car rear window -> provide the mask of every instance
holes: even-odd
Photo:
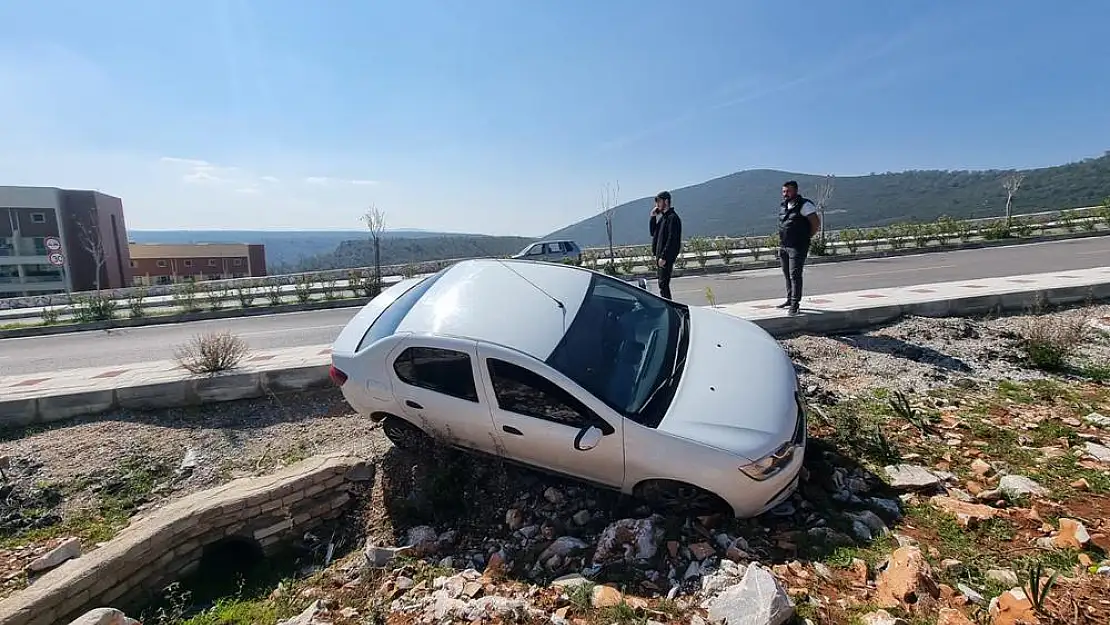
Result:
[[[370,327],[361,340],[355,351],[359,351],[379,340],[395,333],[400,324],[416,303],[434,284],[444,273],[446,269],[425,279],[412,287],[396,299],[393,303],[386,307]]]

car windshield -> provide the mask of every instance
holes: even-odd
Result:
[[[547,364],[568,377],[618,412],[642,423],[651,420],[642,416],[641,412],[660,384],[672,377],[683,326],[676,307],[646,291],[610,277],[594,274],[582,304],[563,338],[547,360]]]

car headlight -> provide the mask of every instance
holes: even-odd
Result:
[[[792,461],[796,448],[793,442],[787,442],[773,452],[762,458],[751,463],[739,467],[740,471],[753,480],[764,481],[774,476]]]

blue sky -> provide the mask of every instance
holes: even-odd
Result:
[[[157,0],[9,0],[0,4],[0,138],[0,183],[94,188],[123,197],[130,228],[358,228],[358,216],[371,202],[386,211],[388,226],[537,236],[597,212],[601,186],[619,180],[623,201],[752,167],[846,175],[917,168],[1002,168],[1053,165],[1110,150],[1110,64],[1105,42],[1110,6],[1105,0],[864,1],[626,0]]]

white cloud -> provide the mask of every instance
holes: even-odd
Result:
[[[377,185],[379,181],[371,180],[365,180],[358,179],[354,180],[350,180],[349,183],[353,185],[360,186],[368,186]]]
[[[316,176],[308,177],[304,179],[305,184],[316,185],[327,185],[330,181],[330,179],[326,177]]]

